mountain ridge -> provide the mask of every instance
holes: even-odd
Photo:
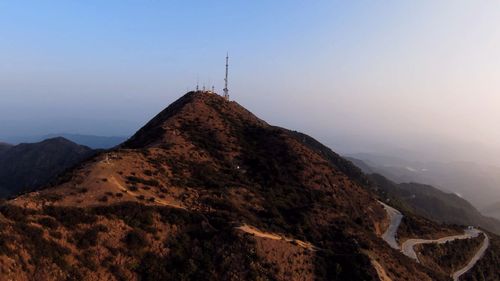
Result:
[[[446,192],[452,192],[466,199],[480,210],[493,203],[498,193],[498,188],[500,185],[500,168],[493,166],[464,161],[458,162],[423,162],[411,161],[400,158],[368,153],[358,153],[344,156],[359,159],[371,167],[371,171],[381,174],[397,183],[415,182],[432,185]]]
[[[386,212],[370,189],[362,172],[353,165],[309,136],[267,124],[239,105],[212,93],[190,92],[162,111],[122,145],[109,151],[102,151],[61,176],[58,181],[44,189],[25,194],[0,205],[0,257],[7,256],[0,264],[0,270],[10,277],[33,280],[35,273],[51,281],[67,275],[73,279],[138,280],[253,280],[376,280],[384,274],[395,280],[402,276],[411,281],[424,280],[449,280],[447,276],[414,262],[389,246],[380,237],[389,223]],[[400,228],[399,239],[407,239],[416,235],[429,237],[454,234],[458,230],[405,214],[406,219]],[[27,253],[27,258],[15,254],[20,251]]]
[[[384,196],[388,196],[396,199],[404,203],[406,208],[410,210],[414,213],[438,222],[443,222],[451,224],[472,225],[477,225],[497,234],[500,234],[500,221],[489,217],[485,216],[469,202],[453,193],[448,193],[430,185],[422,184],[413,182],[403,183],[395,183],[384,176],[374,172],[370,165],[361,160],[353,158],[347,158],[365,171],[375,187],[384,193]]]
[[[86,146],[95,149],[109,149],[118,145],[122,143],[128,139],[124,136],[105,136],[85,134],[67,133],[61,132],[59,133],[53,133],[41,135],[25,136],[8,136],[4,138],[5,141],[13,145],[23,143],[35,143],[40,142],[44,140],[58,137],[62,137],[80,145]]]
[[[67,169],[92,155],[94,151],[87,147],[79,145],[61,137],[57,137],[36,143],[24,143],[13,146],[9,146],[0,153],[0,196],[6,197],[38,188],[48,183],[54,177],[63,172]]]

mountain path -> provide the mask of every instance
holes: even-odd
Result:
[[[131,191],[127,189],[113,176],[111,176],[110,179],[111,182],[122,191],[123,191],[126,193],[136,197],[141,195],[141,194]],[[160,205],[172,207],[180,209],[186,209],[185,207],[178,204],[173,203],[162,199],[155,198],[155,203],[157,203]]]
[[[405,255],[419,262],[417,255],[414,249],[415,246],[421,244],[432,244],[430,243],[442,244],[451,241],[465,239],[477,238],[481,233],[484,234],[485,238],[480,248],[470,260],[467,265],[455,272],[451,275],[454,281],[459,281],[459,278],[474,267],[474,266],[485,253],[489,246],[489,238],[487,234],[480,230],[474,228],[470,229],[466,229],[464,234],[444,237],[437,239],[408,239],[399,247],[396,239],[397,231],[403,217],[403,215],[397,210],[384,203],[379,201],[380,204],[382,204],[388,215],[390,220],[390,223],[384,234],[382,235],[382,239],[388,243],[392,248],[400,250]]]
[[[380,263],[374,259],[371,259],[371,262],[377,273],[379,277],[380,281],[393,281],[389,276],[386,271]]]
[[[311,243],[295,239],[289,238],[272,233],[268,232],[264,232],[252,226],[245,224],[235,228],[246,233],[248,233],[261,238],[265,238],[275,240],[282,240],[288,242],[294,243],[301,247],[309,250],[314,251],[318,250],[318,248],[311,244]]]

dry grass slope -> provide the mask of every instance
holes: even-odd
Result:
[[[66,174],[50,187],[18,197],[0,206],[0,273],[7,278],[25,280],[188,280],[378,280],[382,269],[391,280],[447,280],[446,276],[415,263],[383,243],[379,236],[386,221],[385,212],[367,186],[364,178],[352,165],[310,137],[269,125],[238,105],[213,94],[190,92],[161,112],[119,148],[97,155]],[[237,228],[248,224],[269,236],[253,235]],[[417,230],[420,221],[411,225]],[[285,239],[269,239],[277,235]]]

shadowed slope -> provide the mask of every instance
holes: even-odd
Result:
[[[22,144],[7,147],[3,152],[0,152],[0,196],[11,196],[23,192],[41,187],[57,175],[92,155],[94,151],[87,147],[76,144],[63,138],[53,138],[38,143]]]
[[[250,280],[254,279],[301,280],[378,280],[377,272],[384,272],[394,280],[403,275],[409,280],[446,280],[445,276],[439,275],[411,261],[385,244],[380,237],[387,222],[385,211],[367,187],[361,186],[365,180],[351,164],[309,137],[268,125],[235,102],[229,102],[214,94],[191,92],[182,97],[155,117],[119,148],[99,154],[65,175],[52,187],[11,200],[1,208],[0,233],[8,244],[0,244],[10,261],[11,273],[31,279],[44,263],[48,276],[55,271],[85,278],[116,280],[124,276],[129,280],[170,280],[169,278],[195,280],[203,276],[209,280]],[[46,258],[38,257],[36,244],[43,245],[56,245],[55,254]],[[25,257],[14,255],[21,250],[36,262],[23,267],[18,265],[28,262]]]

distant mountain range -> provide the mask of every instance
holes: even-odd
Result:
[[[427,162],[409,161],[404,159],[382,155],[363,153],[343,155],[354,162],[360,159],[363,163],[357,162],[357,166],[369,173],[378,173],[383,175],[396,183],[416,182],[431,185],[443,191],[447,192],[454,193],[470,202],[477,208],[481,210],[500,200],[500,167],[488,165],[484,165],[472,162]]]
[[[399,201],[399,205],[411,212],[435,221],[452,224],[480,226],[494,233],[500,234],[500,221],[496,219],[484,216],[469,202],[453,193],[446,193],[432,186],[413,182],[407,183],[396,183],[381,175],[373,172],[377,169],[360,160],[353,158],[347,158],[366,173],[374,186],[382,197],[391,200]]]
[[[106,136],[88,135],[78,134],[60,133],[58,134],[52,134],[33,136],[18,136],[4,137],[2,140],[8,143],[14,144],[27,143],[32,143],[39,142],[44,140],[58,137],[62,137],[71,141],[78,144],[82,145],[87,146],[93,149],[108,149],[118,145],[123,142],[128,138],[124,136]],[[0,151],[1,149],[1,142],[0,144]]]
[[[500,218],[500,201],[498,202],[496,202],[482,209],[482,213],[486,214],[486,215],[498,218]]]
[[[57,138],[48,139],[38,143],[22,144],[13,146],[4,144],[0,145],[0,197],[8,197],[23,192],[36,189],[46,184],[52,179],[62,172],[94,154],[96,151],[84,146],[80,145],[63,138],[59,137]]]

